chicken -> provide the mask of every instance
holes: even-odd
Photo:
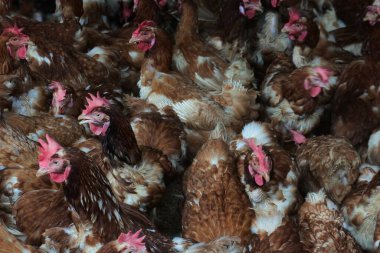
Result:
[[[240,51],[241,47],[246,46],[245,50],[249,49],[251,45],[251,39],[254,35],[256,26],[254,24],[259,13],[263,12],[262,2],[258,0],[232,0],[222,2],[223,5],[219,13],[219,18],[216,31],[211,31],[206,36],[209,43],[219,50],[222,56],[231,61],[233,60],[235,54]]]
[[[7,21],[8,27],[6,31],[20,40],[24,37],[28,44],[23,43],[14,54],[16,54],[16,60],[25,59],[31,72],[31,76],[35,76],[47,82],[57,80],[70,85],[76,89],[84,89],[88,86],[89,82],[93,85],[100,84],[112,84],[120,79],[120,73],[111,73],[106,66],[92,58],[77,51],[54,40],[46,40],[44,36],[39,35],[39,31],[43,30],[43,27],[31,26],[28,34],[21,33],[22,29],[15,27],[9,28],[9,22]]]
[[[359,246],[355,241],[343,228],[343,218],[338,211],[334,203],[326,197],[326,196],[322,189],[321,191],[314,193],[315,192],[308,193],[305,203],[301,206],[298,215],[300,226],[300,236],[303,243],[304,243],[306,252],[333,252],[340,253],[347,252],[358,253],[362,252]]]
[[[158,203],[165,188],[164,180],[164,173],[170,173],[173,169],[172,165],[168,159],[161,151],[149,146],[138,146],[134,133],[131,127],[130,122],[117,107],[111,105],[109,101],[97,94],[97,96],[92,95],[87,100],[88,104],[79,117],[80,124],[89,124],[90,129],[93,134],[101,138],[107,171],[107,176],[119,201],[144,210]]]
[[[46,111],[47,94],[43,81],[31,77],[29,68],[18,60],[25,58],[25,52],[29,38],[29,37],[21,33],[21,31],[16,28],[8,28],[3,30],[3,32],[0,36],[0,50],[2,54],[0,76],[0,97],[8,102],[12,111],[29,116],[37,115],[41,111]],[[15,36],[13,33],[19,33]]]
[[[377,187],[380,167],[368,164],[362,164],[359,169],[360,173],[358,180],[354,186],[352,191],[346,197],[342,205],[342,212],[345,222],[345,227],[361,246],[364,250],[377,251],[379,247],[380,238],[378,233],[379,229],[378,221],[379,219],[379,206],[378,201],[380,196]]]
[[[293,8],[289,10],[289,20],[282,29],[282,32],[285,32],[289,34],[289,38],[294,41],[295,45],[293,49],[292,59],[297,68],[308,65],[315,66],[321,65],[332,69],[335,71],[340,72],[345,66],[355,59],[354,56],[340,48],[333,43],[328,41],[327,33],[323,27],[314,21],[314,15],[308,11],[299,11]]]
[[[319,190],[322,187],[333,201],[338,204],[342,203],[343,199],[351,190],[353,185],[358,177],[358,168],[361,162],[360,156],[353,147],[346,139],[329,136],[319,136],[308,139],[297,151],[296,156],[298,166],[301,176],[300,182],[302,183],[301,188],[305,193]]]
[[[96,164],[82,152],[75,148],[64,148],[53,139],[47,135],[47,143],[40,138],[39,165],[38,176],[49,174],[51,180],[62,185],[60,190],[39,190],[26,193],[18,200],[14,207],[18,226],[27,234],[27,241],[38,246],[43,238],[42,232],[55,227],[69,228],[70,224],[79,222],[84,226],[89,226],[89,236],[94,237],[94,240],[104,244],[116,239],[121,232],[136,231],[142,229],[142,233],[145,237],[147,249],[152,252],[172,252],[170,249],[171,245],[170,241],[151,228],[150,222],[139,212],[119,203],[115,197],[106,176]],[[79,244],[79,250],[88,245]]]
[[[177,173],[183,172],[183,166],[187,153],[186,133],[185,133],[183,125],[174,111],[167,107],[160,111],[154,105],[146,103],[146,101],[129,96],[125,96],[125,102],[128,106],[129,115],[132,129],[135,135],[138,146],[149,146],[161,151],[168,159]]]
[[[207,243],[224,236],[235,236],[240,237],[242,246],[250,240],[251,235],[249,230],[253,214],[250,210],[248,197],[244,194],[244,190],[240,184],[235,171],[234,159],[225,140],[226,136],[225,130],[223,126],[218,124],[217,128],[213,132],[209,139],[202,147],[199,151],[192,164],[185,173],[183,189],[185,194],[185,201],[182,218],[182,236],[195,241]]]
[[[233,130],[241,128],[243,121],[257,117],[257,113],[258,105],[255,104],[257,93],[251,90],[246,90],[240,83],[234,82],[224,84],[222,91],[212,95],[201,89],[192,82],[176,73],[170,72],[171,56],[171,50],[172,46],[166,34],[158,28],[150,21],[141,23],[129,42],[136,42],[140,48],[147,52],[141,71],[141,79],[139,83],[140,91],[140,97],[150,103],[154,104],[160,109],[169,106],[173,109],[180,119],[185,125],[188,136],[188,140],[194,139],[194,146],[190,146],[191,153],[196,151],[207,139],[208,133],[205,138],[199,137],[200,131],[209,131],[213,130],[218,122],[222,122],[227,127]]]
[[[173,61],[175,66],[178,71],[188,77],[194,82],[201,87],[208,90],[215,91],[221,90],[224,81],[233,80],[241,82],[243,86],[249,88],[252,84],[254,75],[253,70],[248,67],[248,62],[241,59],[239,61],[229,63],[222,59],[212,47],[208,45],[202,40],[197,31],[198,30],[197,7],[192,0],[187,0],[182,2],[182,16],[177,30],[175,39],[176,43],[173,55]],[[256,5],[253,4],[253,7],[248,7],[254,9]]]
[[[284,54],[280,52],[267,70],[266,75],[261,87],[262,99],[265,108],[265,112],[267,119],[277,131],[281,133],[284,139],[287,139],[296,132],[306,135],[310,133],[317,127],[329,101],[335,90],[336,77],[331,70],[323,67],[304,67],[296,69],[289,58]]]
[[[37,155],[37,144],[26,137],[17,127],[9,124],[2,118],[0,120],[0,204],[5,215],[4,222],[10,232],[15,236],[21,239],[25,237],[16,226],[16,222],[12,213],[12,207],[21,195],[27,192],[38,189],[48,189],[55,188],[46,177],[37,178],[35,174],[38,168]],[[25,120],[24,124],[28,124]]]
[[[265,123],[251,122],[244,127],[242,133],[230,143],[231,148],[235,153],[238,158],[236,162],[240,179],[251,202],[252,208],[255,212],[250,231],[258,237],[253,240],[252,252],[274,252],[277,250],[284,250],[284,252],[293,252],[297,249],[301,249],[296,226],[287,217],[297,210],[300,199],[297,187],[298,178],[295,164],[288,153],[276,142],[276,137],[269,125]],[[294,232],[289,233],[289,237],[281,238],[284,228]],[[268,247],[268,243],[275,246]],[[269,247],[271,251],[266,251]]]
[[[379,27],[380,23],[371,28],[371,29],[363,44],[363,58],[352,62],[341,74],[338,81],[338,87],[332,105],[331,133],[336,136],[340,136],[348,138],[354,145],[358,145],[365,144],[368,140],[370,133],[378,127],[380,121],[379,112],[380,99],[379,95],[380,83],[380,62],[380,51],[378,47],[378,41],[380,37]]]
[[[63,84],[54,80],[48,87],[53,94],[50,111],[54,116],[63,115],[67,115],[76,118],[80,115],[86,103],[86,96],[91,93],[98,93],[104,96],[114,104],[121,107],[122,97],[121,90],[117,87],[111,87],[104,85],[100,85],[90,88],[83,90],[75,90],[72,86]]]

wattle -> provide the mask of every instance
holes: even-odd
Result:
[[[23,46],[19,48],[16,53],[18,58],[21,59],[26,59],[27,47],[25,46]]]
[[[53,182],[60,183],[64,182],[68,177],[71,170],[71,168],[69,165],[65,170],[63,174],[54,173],[50,173],[50,177]]]
[[[255,15],[256,11],[254,10],[249,10],[245,12],[246,15],[248,19],[252,19]]]
[[[312,87],[309,91],[310,96],[312,97],[316,97],[321,93],[322,89],[323,88],[316,86],[318,87]]]
[[[102,124],[104,125],[102,126],[98,126],[94,124],[91,123],[89,124],[91,132],[96,135],[100,135],[104,136],[109,126],[109,123]]]
[[[259,186],[263,186],[264,182],[263,177],[261,175],[257,174],[256,174],[254,178],[257,185]]]

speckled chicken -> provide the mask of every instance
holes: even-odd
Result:
[[[319,136],[308,139],[298,150],[296,154],[298,167],[301,175],[300,186],[300,190],[306,193],[319,190],[321,187],[324,188],[328,196],[336,203],[340,204],[344,198],[351,190],[358,176],[358,168],[361,162],[360,156],[347,139],[330,136]]]
[[[301,207],[298,214],[298,217],[300,225],[300,234],[301,240],[305,246],[306,252],[317,253],[342,253],[346,252],[361,253],[362,251],[356,241],[343,228],[343,218],[332,201],[327,198],[323,190],[315,193],[308,193],[305,203]]]
[[[335,87],[336,77],[331,70],[321,67],[309,67],[295,68],[289,57],[284,54],[278,54],[276,58],[267,69],[267,72],[261,87],[262,96],[262,100],[265,107],[265,114],[268,120],[278,132],[282,133],[284,139],[288,139],[293,135],[294,131],[301,134],[306,135],[310,133],[318,126],[326,105],[333,94]]]
[[[361,246],[365,250],[378,251],[380,246],[380,234],[379,213],[380,193],[378,187],[380,175],[379,173],[380,167],[368,164],[362,164],[359,169],[360,173],[359,177],[351,192],[347,196],[342,204],[342,212],[345,222],[345,227]]]
[[[207,243],[224,236],[235,236],[239,237],[243,246],[251,239],[250,227],[253,213],[250,209],[250,205],[248,197],[244,194],[244,190],[239,181],[237,174],[233,156],[223,138],[226,138],[224,126],[218,125],[208,140],[199,151],[192,164],[185,172],[183,189],[185,194],[185,201],[182,218],[182,236],[195,241]]]
[[[252,208],[256,212],[251,225],[251,232],[257,236],[252,245],[252,252],[265,252],[268,250],[268,243],[275,246],[269,247],[271,251],[282,250],[285,252],[290,252],[302,248],[297,233],[297,229],[295,225],[288,217],[296,211],[299,205],[300,197],[297,188],[298,177],[295,164],[290,156],[277,142],[275,134],[268,123],[251,122],[244,127],[242,133],[236,139],[231,142],[231,147],[237,157],[237,167],[240,180],[244,187],[246,192],[250,199]],[[279,238],[287,228],[290,232],[286,237]]]

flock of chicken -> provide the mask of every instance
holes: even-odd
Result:
[[[0,253],[51,252],[137,253],[152,252],[208,252],[317,253],[380,252],[380,129],[380,33],[380,0],[146,0],[58,0],[54,1],[0,0]]]

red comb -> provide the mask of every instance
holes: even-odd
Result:
[[[141,232],[141,228],[140,230],[133,234],[130,230],[126,235],[125,233],[121,233],[118,239],[118,243],[127,243],[129,247],[128,248],[128,249],[132,250],[136,250],[134,252],[138,253],[142,252],[140,253],[146,252],[146,249],[145,244],[143,241],[145,237],[146,236],[139,237]]]
[[[3,34],[10,33],[14,35],[21,36],[26,36],[26,37],[28,36],[23,33],[22,32],[23,28],[18,28],[17,25],[12,26],[14,27],[10,27],[4,28],[3,33]]]
[[[287,23],[293,23],[299,20],[301,17],[300,13],[294,8],[290,8],[289,11],[289,22]]]
[[[147,20],[143,21],[143,22],[139,24],[138,28],[133,32],[132,37],[134,37],[138,35],[143,28],[148,27],[155,27],[156,25],[157,24],[153,21],[150,20]]]
[[[250,138],[244,140],[252,150],[255,154],[259,162],[259,166],[262,171],[265,172],[269,172],[269,168],[270,166],[265,158],[266,158],[266,156],[263,150],[261,145],[257,146],[255,143],[254,138]]]
[[[314,68],[316,72],[320,75],[323,82],[327,82],[329,78],[332,74],[333,73],[329,70],[325,68],[321,67],[316,67]]]
[[[293,130],[290,129],[291,135],[292,133],[293,141],[297,144],[301,144],[305,143],[307,139],[306,138],[303,134],[297,131]]]
[[[89,96],[91,97],[87,97],[86,100],[88,104],[82,112],[82,114],[86,115],[92,112],[93,110],[94,109],[98,107],[104,107],[110,105],[110,102],[106,99],[100,96],[98,91],[96,96],[92,95],[94,94],[89,93]]]
[[[55,99],[60,102],[64,100],[66,95],[66,89],[64,89],[61,83],[56,81],[53,81],[49,86],[50,89],[54,89],[55,91]]]
[[[41,138],[37,140],[41,146],[39,148],[39,157],[38,155],[39,167],[42,168],[46,168],[48,167],[50,158],[59,150],[62,149],[62,146],[61,146],[53,139],[47,134],[46,133],[46,138],[47,142],[43,141]]]

